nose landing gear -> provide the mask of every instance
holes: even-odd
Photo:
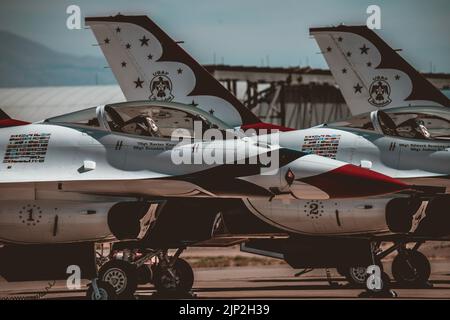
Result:
[[[169,294],[174,297],[181,294],[183,296],[191,291],[194,281],[194,274],[192,268],[186,260],[179,258],[184,248],[180,248],[173,256],[169,256],[167,250],[134,250],[130,253],[128,249],[123,250],[122,254],[112,254],[109,261],[105,263],[100,267],[99,274],[99,279],[112,287],[118,298],[125,299],[133,298],[139,284],[143,284],[150,283],[154,284],[158,294],[165,295]]]

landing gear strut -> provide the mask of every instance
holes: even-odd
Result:
[[[389,276],[383,271],[382,266],[381,259],[385,257],[384,253],[380,251],[380,243],[371,243],[372,266],[366,269],[367,276],[366,279],[366,291],[362,292],[358,297],[367,298],[394,298],[398,296],[396,292],[391,289],[391,282]]]

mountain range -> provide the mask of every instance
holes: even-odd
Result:
[[[104,57],[79,56],[57,52],[48,48],[45,46],[12,33],[0,30],[0,42],[2,45],[0,49],[0,87],[19,87],[42,86],[83,85],[108,84],[115,84],[116,81],[113,74],[109,68],[105,68],[108,64]]]

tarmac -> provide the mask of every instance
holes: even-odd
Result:
[[[356,299],[365,290],[357,288],[350,287],[343,277],[339,276],[334,269],[330,269],[331,278],[327,278],[325,269],[318,269],[298,277],[293,276],[297,272],[286,265],[271,265],[267,266],[253,266],[214,268],[194,268],[195,278],[194,287],[192,291],[194,299],[295,299]],[[50,282],[25,282],[9,283],[1,279],[0,284],[0,299],[84,299],[87,281],[83,281],[82,289],[77,290],[68,290],[64,281]],[[432,275],[430,279],[431,287],[425,288],[398,288],[394,282],[392,287],[398,295],[398,299],[450,299],[450,260],[432,260]],[[152,285],[139,286],[135,299],[145,300],[157,298]],[[389,273],[389,266],[387,265],[385,270]]]

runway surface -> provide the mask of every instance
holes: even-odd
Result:
[[[331,279],[336,285],[331,287],[327,279],[325,270],[321,269],[315,270],[298,278],[294,276],[296,271],[285,265],[277,265],[275,266],[258,266],[215,268],[203,268],[195,269],[195,282],[193,292],[197,299],[284,299],[339,299],[356,298],[364,290],[349,287],[344,279],[331,269]],[[31,282],[9,283],[2,281],[0,285],[0,298],[5,299],[18,299],[22,298],[35,299],[83,299],[85,294],[85,286],[80,290],[68,291],[64,281],[52,282]],[[433,273],[431,277],[432,288],[422,288],[406,289],[394,288],[401,299],[450,299],[450,262],[446,260],[432,262]],[[139,287],[136,295],[136,299],[154,299],[154,291],[152,286],[148,285]]]

